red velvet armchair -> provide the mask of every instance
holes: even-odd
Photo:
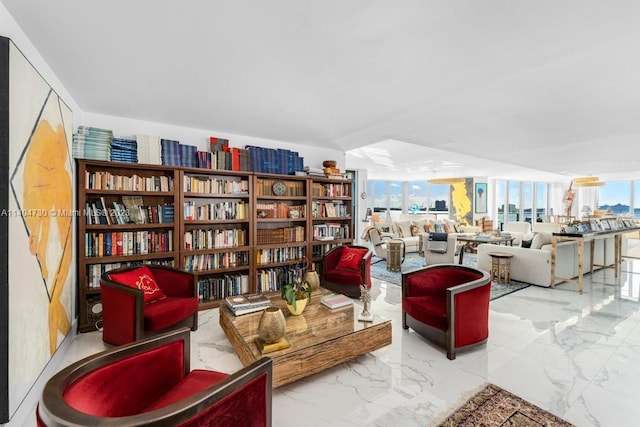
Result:
[[[367,288],[371,288],[370,270],[371,264],[372,252],[368,247],[353,245],[344,245],[333,248],[325,254],[322,263],[322,286],[335,292],[356,298],[360,296],[360,285],[366,284]]]
[[[185,326],[195,331],[198,325],[198,313],[197,286],[195,275],[172,267],[150,265],[117,268],[104,273],[101,278],[100,285],[103,309],[103,342],[115,345],[122,345],[142,338],[146,335]]]
[[[489,332],[489,308],[491,281],[488,273],[471,267],[451,264],[437,264],[402,274],[402,322],[404,330],[410,328],[426,338],[446,348],[448,359],[455,359],[457,350],[486,343]]]
[[[272,361],[268,358],[263,358],[232,374],[203,370],[190,370],[190,332],[187,327],[163,334],[159,334],[85,358],[60,371],[47,382],[36,411],[37,426],[90,426],[94,425],[141,426],[193,426],[262,427],[271,425]]]

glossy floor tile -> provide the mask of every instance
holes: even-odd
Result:
[[[373,312],[393,320],[393,345],[273,391],[273,426],[425,426],[456,404],[463,396],[486,382],[492,382],[579,426],[638,426],[640,417],[640,405],[636,404],[640,391],[640,260],[624,259],[619,278],[614,277],[614,270],[601,270],[585,276],[584,294],[580,295],[573,284],[563,283],[552,289],[533,286],[492,301],[490,307],[490,337],[487,346],[462,353],[452,362],[447,359],[444,350],[435,347],[414,332],[401,329],[400,290],[399,286],[375,280],[373,292]],[[215,309],[201,312],[199,329],[192,334],[192,367],[232,372],[242,365],[218,324],[218,313]],[[105,348],[99,332],[79,335],[65,355],[65,364]]]

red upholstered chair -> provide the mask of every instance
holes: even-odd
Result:
[[[371,288],[371,283],[370,272],[372,253],[367,247],[354,245],[343,245],[334,248],[325,254],[322,263],[322,277],[321,282],[323,287],[339,293],[352,297],[360,297],[360,285],[366,284],[367,288]]]
[[[484,344],[488,338],[489,304],[490,299],[491,281],[488,273],[471,267],[452,264],[438,264],[402,274],[402,321],[404,329],[411,328],[424,337],[437,343],[446,348],[448,359],[454,360],[457,350],[474,345]]]
[[[101,277],[100,283],[103,311],[103,342],[115,345],[122,345],[142,338],[148,334],[186,326],[195,331],[198,325],[198,305],[195,275],[172,267],[151,265],[124,267],[106,272]],[[154,280],[160,291],[153,287]]]
[[[163,334],[159,334],[85,358],[60,371],[47,382],[36,411],[37,426],[94,426],[98,425],[137,426],[193,426],[262,427],[271,425],[272,360],[265,357],[232,374],[203,370],[190,370],[190,332],[187,327]]]

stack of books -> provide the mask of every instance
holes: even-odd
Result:
[[[334,309],[342,307],[349,306],[353,305],[353,300],[345,295],[337,293],[333,293],[322,297],[320,303],[325,306],[331,309]]]
[[[113,138],[113,134],[111,130],[97,128],[86,126],[79,126],[77,133],[73,135],[73,156],[76,158],[82,158],[87,159],[109,161],[111,157],[111,143]]]
[[[259,293],[251,294],[230,296],[225,298],[225,301],[230,310],[237,316],[264,310],[267,307],[271,306],[271,302],[269,298]]]
[[[160,139],[161,149],[161,153],[162,165],[171,166],[181,166],[181,154],[179,141],[166,139]]]
[[[111,143],[111,161],[117,162],[136,163],[138,162],[137,149],[137,143],[135,139],[122,138],[118,138],[114,137]]]
[[[137,154],[139,163],[148,164],[161,165],[162,163],[160,143],[160,138],[156,136],[142,135],[136,135],[137,149]]]

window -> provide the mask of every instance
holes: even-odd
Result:
[[[507,222],[520,221],[520,182],[514,181],[508,181],[508,213]]]
[[[384,214],[387,210],[387,181],[373,180],[369,181],[370,185],[370,195],[373,205],[373,213],[380,213]]]
[[[535,205],[536,211],[536,221],[541,222],[546,222],[547,214],[547,183],[536,183],[536,201]]]
[[[533,182],[522,182],[522,197],[523,217],[525,222],[532,223],[533,207]]]
[[[506,182],[502,180],[496,180],[496,191],[495,200],[497,211],[496,218],[497,222],[496,226],[502,229],[502,225],[505,221],[505,217],[504,214],[505,210],[506,190]]]
[[[427,181],[408,181],[408,205],[409,213],[427,213]]]
[[[402,211],[403,201],[403,182],[399,181],[389,181],[389,200],[390,204],[389,206],[391,211],[395,211],[398,213]]]
[[[630,213],[630,203],[631,181],[612,181],[599,188],[598,209],[603,210],[611,209],[614,215],[626,215]]]
[[[450,185],[448,184],[429,184],[429,211],[432,213],[438,213],[442,214],[444,213],[448,213],[449,209]]]
[[[634,192],[634,203],[633,216],[636,217],[640,217],[640,181],[638,180],[637,180],[633,182]]]

